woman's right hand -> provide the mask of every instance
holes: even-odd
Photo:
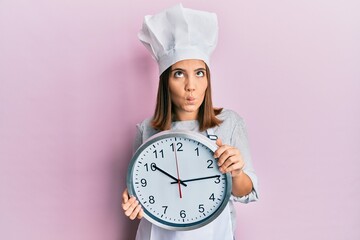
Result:
[[[126,188],[122,195],[122,207],[124,211],[124,214],[132,220],[133,220],[136,218],[141,219],[143,216],[143,211],[140,204],[139,203],[134,196],[132,196],[130,197],[128,192],[127,188]]]

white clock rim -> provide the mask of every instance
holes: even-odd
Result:
[[[144,149],[158,141],[167,138],[173,137],[186,138],[194,140],[201,143],[207,147],[214,153],[218,148],[214,142],[205,136],[199,133],[190,131],[182,130],[166,130],[153,135],[144,142],[136,151],[133,156],[131,160],[128,168],[127,181],[127,186],[130,196],[137,196],[135,191],[133,182],[132,178],[133,172],[133,168],[136,161]],[[208,224],[217,218],[223,211],[226,207],[230,198],[231,194],[232,185],[232,181],[230,173],[222,174],[226,176],[226,181],[227,183],[225,196],[220,206],[216,211],[206,218],[202,220],[198,221],[194,223],[180,223],[172,224],[160,219],[147,211],[146,207],[143,207],[145,219],[158,226],[165,229],[170,230],[184,231],[191,230],[199,228]]]

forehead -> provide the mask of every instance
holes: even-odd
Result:
[[[186,70],[193,70],[201,68],[204,68],[205,70],[205,65],[204,61],[196,59],[186,59],[188,60],[183,60],[176,63],[172,65],[172,69],[180,68]]]

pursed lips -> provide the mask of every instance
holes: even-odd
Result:
[[[195,97],[189,96],[190,97],[186,97],[186,105],[196,105],[196,101],[197,102]]]

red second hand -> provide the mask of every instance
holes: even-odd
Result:
[[[178,162],[176,151],[175,145],[174,148],[176,163],[177,174],[178,180],[178,186],[180,198],[182,198],[182,194],[181,190],[180,181],[179,173]]]

